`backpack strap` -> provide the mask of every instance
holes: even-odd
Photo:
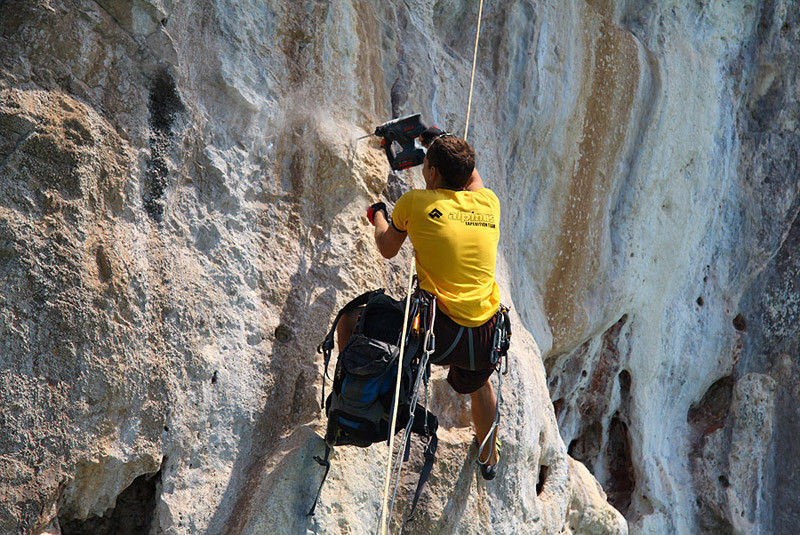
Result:
[[[407,522],[413,520],[413,516],[419,499],[425,484],[432,470],[438,445],[438,439],[437,435],[438,425],[438,418],[419,404],[416,408],[424,414],[425,422],[419,422],[415,419],[411,429],[415,433],[430,437],[427,444],[424,454],[425,461],[421,470],[410,513],[406,520]]]
[[[334,344],[334,336],[338,323],[343,315],[352,310],[366,304],[375,296],[384,293],[384,289],[381,289],[369,291],[362,294],[352,300],[348,303],[338,312],[330,330],[321,344],[317,347],[317,352],[324,355],[324,368],[321,403],[322,410],[324,411],[325,399],[325,377],[327,376],[328,368]]]
[[[325,446],[325,451],[324,458],[320,458],[319,456],[314,456],[313,459],[320,465],[325,467],[325,471],[313,504],[310,510],[307,514],[307,516],[314,516],[316,507],[319,497],[321,493],[322,487],[327,477],[328,473],[330,469],[330,461],[328,460],[332,449],[326,441]]]
[[[417,503],[421,495],[424,486],[432,470],[433,465],[438,444],[438,438],[435,430],[428,442],[427,446],[424,453],[425,462],[421,470],[416,490],[414,496],[411,508],[411,511],[406,521],[412,521]]]

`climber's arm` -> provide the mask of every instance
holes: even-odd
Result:
[[[477,170],[478,169],[474,169],[470,177],[464,187],[465,190],[470,191],[477,191],[477,190],[485,187],[483,182]]]
[[[384,258],[393,258],[399,251],[406,238],[407,233],[399,231],[392,223],[387,220],[385,211],[377,211],[374,216],[375,231],[374,235],[377,247]]]

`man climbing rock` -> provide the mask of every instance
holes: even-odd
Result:
[[[367,215],[375,227],[375,241],[384,258],[394,258],[408,235],[416,252],[416,268],[421,288],[437,296],[438,308],[435,325],[436,351],[431,358],[431,363],[450,366],[447,381],[457,393],[470,394],[472,417],[476,432],[478,444],[482,444],[493,424],[496,406],[496,397],[489,379],[494,370],[490,357],[501,292],[495,280],[496,255],[499,238],[500,205],[497,196],[483,184],[481,177],[474,168],[474,150],[465,140],[448,134],[442,134],[430,144],[422,168],[427,189],[408,191],[397,201],[391,221],[383,203],[372,204]],[[479,461],[483,478],[489,480],[495,478],[498,458],[495,435],[488,442]],[[357,317],[357,313],[341,328],[340,340],[351,332]]]

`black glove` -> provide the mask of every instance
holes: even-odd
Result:
[[[367,210],[367,217],[369,221],[373,226],[375,225],[374,221],[374,217],[375,213],[382,210],[387,221],[389,219],[387,210],[386,206],[384,202],[378,202],[371,205]]]

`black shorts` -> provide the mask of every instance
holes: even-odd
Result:
[[[434,327],[436,351],[431,355],[430,363],[450,366],[447,381],[457,393],[468,394],[476,391],[486,383],[495,369],[490,360],[495,328],[498,318],[497,314],[493,315],[489,320],[480,326],[471,328],[462,326],[455,322],[437,307]]]

